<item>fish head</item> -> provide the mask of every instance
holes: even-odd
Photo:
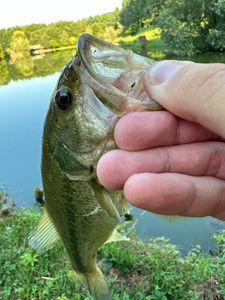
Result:
[[[79,56],[77,54],[62,70],[55,89],[52,96],[45,122],[43,140],[43,158],[45,159],[46,153],[60,164],[61,168],[65,171],[73,159],[82,165],[90,167],[90,165],[96,164],[96,160],[100,153],[104,147],[106,140],[110,140],[117,116],[104,105],[98,98],[89,84],[92,79],[84,67]],[[64,161],[66,156],[71,158],[64,163],[61,162]],[[111,139],[111,148],[114,143]]]
[[[44,141],[48,140],[48,147],[52,154],[57,153],[56,149],[63,148],[65,152],[69,152],[84,166],[96,166],[99,157],[105,152],[116,147],[113,137],[113,131],[118,118],[122,115],[128,112],[148,109],[153,110],[160,109],[160,106],[147,95],[143,86],[143,74],[154,62],[148,58],[143,57],[99,39],[89,34],[83,34],[78,41],[78,53],[63,69],[60,76],[55,90],[53,94],[45,125]]]

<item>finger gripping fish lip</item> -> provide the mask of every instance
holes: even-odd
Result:
[[[146,69],[154,62],[148,58],[145,58],[104,41],[87,33],[86,33],[81,35],[78,41],[78,54],[86,72],[83,72],[84,81],[93,91],[98,99],[105,105],[115,113],[120,114],[125,111],[135,111],[147,109],[152,110],[158,110],[162,109],[160,105],[155,102],[147,93],[144,87],[143,80],[143,75]],[[84,78],[88,76],[88,80]]]

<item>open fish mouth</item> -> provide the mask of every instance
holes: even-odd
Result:
[[[88,81],[86,78],[86,82],[95,94],[104,104],[115,112],[120,114],[125,112],[141,110],[147,109],[152,110],[157,110],[161,109],[160,105],[150,98],[146,92],[143,85],[143,74],[154,62],[153,60],[136,54],[131,51],[123,49],[100,39],[89,34],[85,33],[79,37],[78,44],[78,54],[84,68],[88,74]]]

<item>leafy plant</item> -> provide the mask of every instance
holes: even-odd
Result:
[[[215,249],[212,255],[203,252],[201,248],[197,246],[185,257],[181,256],[175,245],[170,244],[168,240],[162,237],[156,238],[143,242],[137,239],[134,232],[129,233],[131,241],[108,244],[101,248],[98,255],[99,264],[107,278],[111,291],[113,300],[176,300],[225,299],[225,254],[224,247],[225,231],[213,237],[215,244]],[[34,210],[27,210],[19,211],[0,222],[0,299],[21,300],[53,299],[58,300],[92,300],[86,289],[74,280],[73,272],[61,242],[54,248],[45,253],[39,254],[29,248],[27,238],[39,216]]]
[[[180,0],[178,1],[171,1],[163,11],[159,15],[157,22],[158,26],[162,29],[161,36],[163,40],[167,45],[168,51],[178,55],[192,55],[195,53],[200,53],[208,51],[225,51],[225,38],[224,31],[225,27],[224,23],[225,11],[225,2],[222,0],[210,0],[206,2],[205,0]]]

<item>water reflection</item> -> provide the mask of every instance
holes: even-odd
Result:
[[[10,74],[7,62],[6,60],[0,60],[0,85],[7,84],[10,80]]]
[[[30,55],[28,56],[20,55],[22,56],[12,56],[10,59],[9,63],[10,65],[14,65],[15,69],[24,77],[31,77],[33,74],[34,62],[31,56]]]
[[[8,84],[12,80],[16,80],[28,78],[41,77],[49,75],[59,71],[62,67],[65,64],[72,58],[75,53],[75,49],[71,50],[65,51],[59,51],[51,53],[46,55],[32,56],[21,53],[18,55],[13,55],[7,60],[0,60],[0,85],[4,85]]]

